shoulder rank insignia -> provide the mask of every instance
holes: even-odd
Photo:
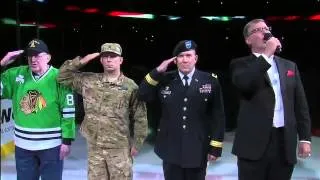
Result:
[[[218,76],[214,73],[212,73],[212,77],[216,78],[217,80]]]

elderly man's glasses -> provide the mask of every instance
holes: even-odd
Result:
[[[38,53],[40,54],[29,55],[27,56],[28,60],[31,60],[32,58],[33,57],[37,59],[39,59],[45,56],[47,54],[43,53]]]
[[[271,32],[271,27],[258,27],[260,28],[256,28],[252,30],[248,33],[248,37],[249,36],[257,32]]]

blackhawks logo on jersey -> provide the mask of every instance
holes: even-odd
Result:
[[[45,107],[46,107],[46,102],[45,100],[39,91],[35,90],[30,90],[26,92],[28,93],[22,98],[22,99],[20,103],[20,107],[21,109],[25,114],[36,113],[41,110]]]

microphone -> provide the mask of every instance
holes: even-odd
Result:
[[[264,36],[263,40],[266,41],[267,41],[272,37],[274,36],[269,32],[267,33],[265,33]],[[277,53],[280,53],[282,50],[281,46],[280,45],[278,46],[277,47],[275,52]]]

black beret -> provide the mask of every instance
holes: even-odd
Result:
[[[196,43],[192,40],[185,40],[178,42],[173,51],[173,56],[177,56],[178,55],[182,52],[188,51],[191,50],[196,50],[197,48],[197,47]]]
[[[45,42],[39,39],[34,39],[28,43],[27,50],[27,55],[29,56],[36,55],[43,52],[48,53],[49,53],[48,47],[45,43]]]

